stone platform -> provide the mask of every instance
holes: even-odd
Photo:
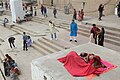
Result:
[[[119,80],[120,78],[119,73],[120,75],[119,69],[120,71],[119,65],[120,67],[120,62],[119,64],[120,59],[119,56],[120,58],[120,53],[103,47],[101,47],[91,43],[87,43],[87,44],[80,45],[64,51],[57,52],[53,54],[42,57],[38,59],[33,60],[31,64],[32,76],[32,80],[88,80],[84,77],[74,77],[67,72],[68,71],[64,68],[63,64],[58,61],[57,60],[57,59],[65,56],[71,51],[76,51],[77,53],[86,52],[93,53],[98,55],[103,59],[114,64],[115,65],[119,66],[118,67],[106,73],[102,74],[98,77],[96,77],[92,80]]]

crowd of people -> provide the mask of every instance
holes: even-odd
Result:
[[[20,70],[18,68],[17,64],[13,58],[12,60],[12,57],[10,55],[6,54],[5,55],[6,58],[3,60],[4,72],[6,77],[9,77],[10,75],[11,80],[17,80],[18,79],[18,75],[20,75]]]
[[[2,60],[4,68],[4,73],[6,77],[10,77],[11,79],[12,80],[19,80],[18,77],[20,75],[20,71],[16,62],[9,54],[5,54],[5,58],[6,59]],[[26,35],[25,31],[24,33],[23,31],[23,50],[26,51],[29,49],[27,48],[32,46],[32,41],[30,36]],[[15,37],[12,36],[8,38],[8,42],[11,49],[14,50],[12,49],[17,48],[15,44],[15,39],[16,41]]]
[[[3,1],[0,1],[0,4],[3,9],[5,7],[6,10],[10,10],[10,3],[7,1],[6,0],[3,4]]]
[[[82,8],[81,11],[79,9],[78,14],[75,8],[73,14],[73,19],[75,20],[82,21],[84,18],[84,12]]]
[[[16,79],[19,74],[20,76],[20,72],[16,63],[15,60],[13,60],[7,53],[6,55],[5,54],[6,58],[5,60],[4,58],[4,68],[5,76],[11,76],[11,79],[14,80],[15,80],[15,77]],[[81,21],[84,20],[84,11],[82,8],[81,10],[77,12],[76,9],[74,9],[72,23],[71,21],[70,28],[70,40],[68,41],[73,42],[71,41],[77,42],[77,38],[76,40],[78,28],[76,21],[75,23],[75,20]],[[100,30],[96,25],[96,24],[91,25],[93,26],[90,31],[90,39],[89,41],[99,45],[102,46],[104,46],[104,37],[105,31],[103,27]],[[80,57],[84,59],[84,61],[88,63],[89,62],[95,67],[93,68],[97,68],[101,67],[106,68],[106,66],[102,63],[101,62],[101,58],[99,56],[92,54],[85,53],[82,53],[81,52]],[[38,8],[34,7],[34,10],[32,5],[30,5],[30,10],[28,10],[28,7],[24,2],[23,6],[23,10],[24,10],[26,14],[25,15],[25,20],[28,21],[26,17],[33,16],[34,13],[34,16],[37,16],[37,9]],[[29,46],[32,46],[32,41],[30,36],[28,36],[24,31],[23,33],[23,50],[26,51],[27,51]],[[55,22],[50,20],[49,23],[51,38],[52,41],[53,39],[57,40],[57,36],[56,32],[58,31],[59,32],[56,28],[54,23]],[[98,9],[99,13],[99,20],[103,20],[100,18],[102,18],[104,9],[104,5],[102,4],[101,3]],[[15,37],[9,37],[8,41],[10,46],[10,48],[16,47],[15,42]],[[45,6],[41,5],[41,13],[44,17],[48,17],[47,12],[47,8]],[[53,12],[54,18],[57,18],[57,9],[55,8],[54,7]],[[120,3],[117,5],[118,9],[118,15],[120,18]],[[16,20],[16,22],[20,24],[22,21],[19,16]],[[8,9],[8,5],[10,5],[6,2],[5,1],[5,6],[6,10]],[[4,21],[4,23],[7,23],[8,22],[7,18],[5,18]],[[4,25],[5,27],[5,24]]]

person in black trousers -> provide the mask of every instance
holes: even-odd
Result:
[[[96,25],[96,24],[91,25],[93,26],[90,32],[91,33],[93,34],[93,38],[96,45],[98,43],[97,40],[97,36],[100,31],[100,30]]]
[[[6,58],[3,62],[3,64],[5,76],[9,77],[10,75],[10,67],[7,61],[5,60],[7,60]]]
[[[117,14],[119,18],[120,16],[120,1],[117,6]]]
[[[74,9],[73,18],[75,21],[77,18],[77,14],[76,9]]]
[[[105,31],[103,27],[102,27],[98,37],[98,45],[103,46],[104,46],[104,37]]]
[[[35,6],[34,9],[34,16],[37,16],[37,10]]]
[[[12,49],[12,46],[15,47],[14,40],[15,42],[15,38],[14,37],[10,37],[8,40],[10,46]]]
[[[3,2],[1,0],[1,5],[3,9]]]
[[[100,18],[102,18],[104,9],[104,5],[102,4],[101,3],[98,9],[99,13],[99,20],[103,20]]]
[[[29,50],[27,48],[27,41],[28,37],[24,31],[23,34],[23,50],[27,50],[25,51]]]
[[[57,10],[55,7],[53,10],[54,18],[56,18]]]

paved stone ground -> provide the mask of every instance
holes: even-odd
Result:
[[[4,54],[8,53],[9,54],[14,58],[12,59],[15,59],[18,64],[19,67],[21,71],[21,75],[19,76],[20,80],[31,80],[31,75],[30,64],[32,60],[40,57],[43,56],[43,55],[31,47],[27,50],[29,51],[23,51],[22,48],[22,35],[15,33],[17,32],[12,31],[7,28],[5,28],[2,26],[0,26],[0,38],[6,42],[0,42],[3,45],[0,45],[0,49]],[[61,31],[57,33],[58,35],[58,41],[60,40],[64,41],[59,43],[66,46],[66,43],[70,45],[67,45],[67,47],[71,47],[82,44],[86,43],[90,40],[88,38],[83,36],[79,34],[77,38],[78,40],[78,42],[77,43],[71,42],[70,44],[69,39],[69,32],[63,29],[58,28],[59,31]],[[50,34],[45,32],[47,31],[45,30],[49,29],[48,25],[40,24],[35,22],[29,21],[31,22],[22,23],[21,26],[22,27],[28,30],[39,33],[40,34],[46,34],[46,36],[49,40],[50,38]],[[70,23],[71,19],[72,19],[72,15],[71,14],[69,15],[65,15],[63,12],[59,11],[58,10],[58,14],[57,19],[60,19],[60,21],[66,21]],[[16,37],[16,39],[15,43],[17,47],[17,48],[12,50],[9,46],[7,40],[10,35],[12,35]],[[117,46],[105,43],[105,47],[119,51],[120,51],[120,48]],[[111,17],[112,16],[108,16],[108,17],[104,17],[104,20],[108,22],[110,21],[110,24],[113,20],[114,19],[109,17]],[[47,10],[49,11],[48,16],[49,18],[53,18],[53,15],[51,14],[52,10],[51,9]],[[95,21],[96,21],[97,23],[96,18],[95,19],[90,17],[85,17],[85,21],[92,19]],[[4,16],[5,17],[9,18],[10,23],[11,21],[11,17],[6,15],[2,16],[0,18],[1,19],[3,20]],[[42,36],[36,36],[38,37],[31,36],[33,40],[35,40],[41,37]],[[40,12],[39,10],[37,17],[45,18],[39,13]],[[82,23],[77,21],[78,24],[80,24]],[[119,26],[119,22],[116,22],[118,23],[117,26],[118,24],[117,28]],[[105,24],[107,25],[108,24],[109,26],[109,23]],[[1,58],[3,56],[1,55],[0,55]],[[0,65],[1,66],[2,66],[1,62]],[[113,25],[115,27],[116,27],[116,23],[115,26]],[[110,18],[111,19],[107,19],[109,18]],[[9,78],[8,80],[10,80]]]

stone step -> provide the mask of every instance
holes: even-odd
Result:
[[[49,54],[54,52],[49,49],[48,48],[48,47],[43,44],[42,44],[38,41],[34,41],[34,45],[35,44],[46,51],[43,51]]]
[[[112,27],[102,26],[104,25],[97,25],[100,27],[104,27],[106,29],[113,31],[120,32],[120,29]],[[88,23],[86,24],[91,26],[93,24],[88,22],[82,22],[82,24],[85,24]]]
[[[60,44],[50,40],[44,37],[41,37],[48,42],[53,44],[55,46],[60,48],[58,49],[62,49],[60,50],[65,49],[65,46],[61,45]]]
[[[39,39],[37,40],[50,48],[52,48],[54,52],[63,50],[64,49],[54,44],[47,40],[41,39],[43,40]]]
[[[37,35],[26,30],[22,29],[18,27],[13,27],[10,29],[13,29],[17,31],[18,33],[23,34],[23,32],[25,32],[30,35],[32,36]]]
[[[106,43],[109,43],[114,45],[120,46],[120,41],[118,40],[117,39],[119,39],[118,37],[117,39],[114,38],[114,39],[108,39],[108,38],[106,38],[106,37],[108,37],[108,36],[105,37],[105,41]],[[84,35],[84,36],[89,37],[90,35],[90,34],[82,31],[78,31],[78,34]],[[109,36],[110,37],[110,36]],[[113,38],[113,37],[112,37]]]
[[[33,17],[32,20],[38,20],[43,22],[50,21],[48,20],[43,18]]]
[[[40,20],[32,19],[33,22],[35,22],[48,25],[48,21],[44,21],[44,22]]]
[[[114,38],[115,39],[111,39],[105,38],[105,42],[108,43],[115,45],[120,46],[120,41],[118,40],[118,41]],[[82,31],[78,31],[78,34],[80,34],[84,36],[89,37],[90,35],[90,34],[85,32],[81,30]],[[69,29],[66,30],[71,31]],[[116,38],[118,39],[120,38]],[[109,37],[110,37],[110,36],[109,35]],[[113,37],[112,36],[112,38],[113,38]]]
[[[110,29],[106,29],[106,34],[108,34],[108,35],[116,36],[117,37],[120,38],[120,33],[117,33],[116,31],[113,30],[112,31]],[[88,27],[84,25],[78,25],[80,29],[83,29],[86,30],[87,32],[90,31],[91,28],[90,26]],[[70,24],[67,23],[62,23],[58,25],[62,27],[67,27],[68,28]],[[37,18],[38,23],[40,18]],[[55,24],[57,24],[56,22]],[[87,31],[87,30],[89,30]],[[42,22],[41,22],[42,23]],[[101,27],[101,26],[100,27]]]
[[[39,44],[40,44],[45,48],[51,53],[53,53],[59,51],[61,50],[56,50],[54,47],[49,44],[45,43],[48,42],[42,39],[38,39]]]
[[[119,42],[120,40],[120,35],[117,31],[116,33],[116,29],[112,29],[114,30],[112,32],[111,29],[107,28],[106,30],[105,37],[105,42],[109,41],[108,42],[108,43],[113,42],[110,44],[112,44],[116,45],[117,42],[118,43],[120,44]],[[89,37],[90,33],[90,30],[92,26],[78,25],[79,26],[79,30],[78,33],[84,36]],[[60,27],[59,28],[67,29],[69,32],[69,25],[71,24],[67,23],[60,23],[62,24],[54,23],[56,24]],[[38,20],[41,18],[36,18],[38,23],[41,22],[43,25],[44,23]],[[35,22],[36,22],[36,21],[35,20]],[[115,44],[114,44],[114,43],[115,43]]]
[[[120,30],[119,32],[113,31],[115,30],[110,30],[105,28],[106,35],[107,34],[113,36],[119,37],[120,39]],[[90,30],[92,27],[93,26],[89,27],[88,27],[84,25],[79,25],[79,28],[90,31]],[[100,26],[100,28],[101,28],[101,27]]]
[[[110,36],[114,36],[120,38],[120,31],[119,33],[113,30],[114,31],[112,31],[108,29],[106,29],[106,33],[104,33]],[[84,25],[78,25],[80,29],[84,31],[85,32],[89,32],[90,34],[90,31],[91,27],[87,27]],[[63,27],[67,27],[68,28],[67,26],[69,25],[67,24],[68,25],[63,25]]]
[[[120,34],[119,33],[115,33],[114,31],[114,33],[106,31],[105,36],[106,40],[108,37],[108,39],[117,40],[115,41],[120,41]],[[79,34],[81,32],[85,32],[90,34],[90,31],[88,30],[91,30],[87,28],[89,27],[85,27],[83,28],[79,27],[79,32],[80,30]],[[83,35],[84,35],[84,34],[83,33]]]
[[[44,55],[48,55],[49,53],[39,45],[38,46],[39,42],[37,42],[33,41],[32,47],[38,51],[40,52],[40,54]]]
[[[113,40],[109,39],[105,39],[105,42],[115,45],[120,46],[120,42]]]
[[[26,32],[27,34],[35,37],[40,36],[46,36],[46,34],[38,34],[34,33],[31,31],[24,29],[14,26],[13,26],[10,28],[9,29],[17,33],[22,34],[24,33],[22,32]]]
[[[120,37],[116,36],[114,36],[107,34],[107,31],[105,34],[105,38],[108,39],[117,40],[115,41],[120,41]],[[86,32],[86,33],[90,34],[90,31],[82,29],[79,29],[80,32]]]
[[[25,29],[27,28],[21,27],[24,25],[15,24],[14,28],[15,27],[20,28],[20,29],[25,30],[33,34],[40,34],[31,30]]]

